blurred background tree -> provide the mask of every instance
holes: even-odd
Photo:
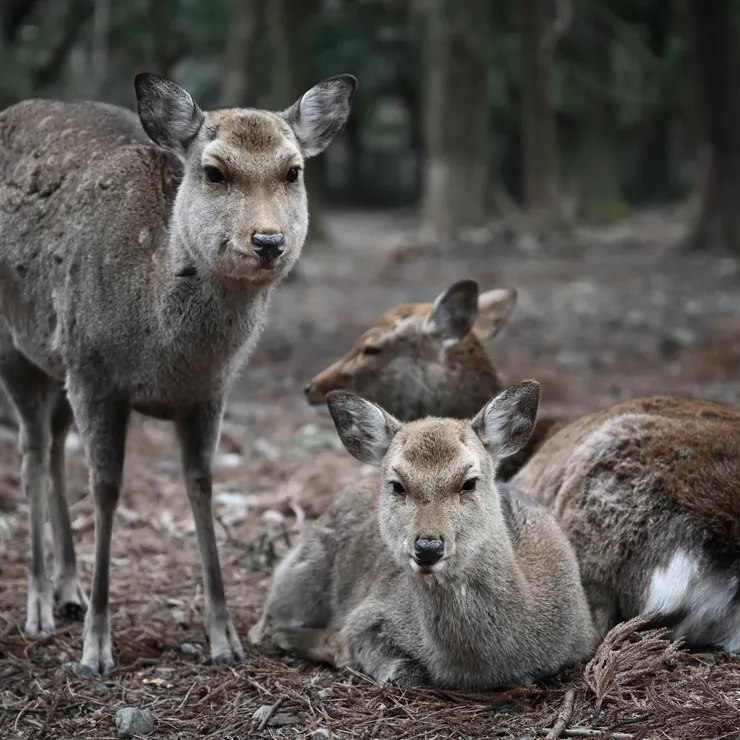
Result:
[[[696,205],[685,247],[740,254],[740,95],[739,84],[740,0],[526,0],[516,3],[472,0],[130,0],[4,0],[0,6],[0,103],[3,107],[28,96],[91,97],[133,106],[132,75],[144,69],[170,76],[188,88],[204,107],[256,105],[283,108],[320,78],[351,71],[361,83],[352,118],[339,144],[307,167],[312,201],[313,236],[325,237],[321,216],[326,208],[417,208],[422,241],[443,241],[511,214],[540,231],[567,228],[575,222],[608,223],[639,209],[684,202]]]

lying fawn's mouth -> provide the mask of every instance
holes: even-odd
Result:
[[[447,557],[444,557],[432,564],[426,564],[418,561],[415,557],[411,556],[408,560],[413,571],[424,575],[428,575],[438,573],[447,565]]]

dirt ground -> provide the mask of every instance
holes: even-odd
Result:
[[[740,263],[727,259],[675,255],[681,222],[669,214],[648,214],[607,230],[580,230],[566,240],[540,245],[499,232],[471,234],[469,241],[424,252],[397,247],[416,226],[408,213],[333,213],[328,223],[337,245],[307,248],[297,277],[277,291],[264,337],[230,400],[214,476],[221,559],[232,617],[243,638],[254,621],[272,568],[304,518],[317,515],[344,481],[367,472],[341,448],[328,416],[309,408],[302,398],[302,385],[342,353],[383,310],[403,301],[429,301],[456,279],[475,276],[483,289],[514,285],[520,294],[510,325],[490,345],[506,381],[532,377],[543,380],[543,413],[578,414],[623,398],[657,392],[700,396],[733,404],[740,403]],[[212,667],[206,660],[200,568],[191,515],[180,479],[177,452],[168,424],[136,417],[129,436],[125,486],[114,532],[112,578],[112,623],[118,670],[103,680],[76,678],[64,666],[81,652],[81,625],[58,619],[56,634],[32,640],[22,634],[26,593],[27,509],[19,490],[19,463],[14,432],[0,431],[0,738],[116,738],[114,715],[121,706],[151,710],[157,738],[427,738],[532,738],[545,735],[561,716],[555,737],[676,738],[703,740],[740,737],[740,663],[720,654],[685,655],[658,633],[636,633],[637,623],[616,628],[586,669],[575,669],[543,684],[495,694],[465,695],[453,692],[405,692],[375,685],[362,676],[332,671],[250,648],[243,667]],[[82,580],[89,586],[92,571],[93,517],[78,439],[69,439],[69,496]]]

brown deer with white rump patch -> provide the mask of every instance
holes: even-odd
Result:
[[[495,396],[471,421],[431,418],[403,424],[380,407],[351,393],[333,390],[326,399],[338,432],[347,450],[361,462],[381,466],[380,480],[347,487],[323,516],[307,526],[297,544],[276,569],[262,617],[249,634],[253,644],[269,639],[301,656],[362,671],[379,681],[467,690],[486,690],[535,680],[555,673],[562,666],[589,658],[595,646],[595,637],[573,550],[551,514],[512,488],[495,482],[498,461],[520,449],[531,433],[539,402],[539,384],[527,380]]]
[[[28,499],[31,553],[26,633],[54,630],[52,584],[45,570],[43,532],[47,496],[51,517],[59,599],[69,610],[84,611],[87,599],[78,580],[64,484],[64,440],[74,415],[90,468],[90,485],[95,505],[95,557],[91,597],[85,620],[81,672],[108,672],[113,666],[109,610],[109,578],[113,521],[122,481],[126,431],[131,410],[174,421],[202,564],[206,627],[214,662],[241,660],[244,648],[228,615],[212,519],[211,462],[218,440],[226,395],[261,334],[273,289],[298,261],[309,224],[302,170],[305,159],[323,152],[344,127],[357,83],[351,75],[323,80],[282,113],[236,108],[204,113],[183,88],[155,74],[138,74],[135,79],[138,113],[94,102],[24,101],[0,112],[0,378],[19,416],[23,488]]]
[[[645,612],[654,612],[654,624],[667,626],[690,647],[718,647],[730,652],[740,652],[740,411],[712,402],[690,398],[652,397],[625,401],[574,421],[550,437],[511,481],[551,509],[572,543],[579,560],[583,582],[599,635],[621,621]]]

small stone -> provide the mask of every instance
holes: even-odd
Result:
[[[311,740],[330,740],[331,736],[330,732],[324,728],[319,728],[311,732],[310,736]]]
[[[8,678],[20,672],[20,668],[14,665],[8,665],[0,671],[0,680]]]
[[[174,677],[175,673],[175,669],[171,667],[158,666],[154,670],[155,675],[160,678],[166,681],[171,681]]]
[[[294,714],[286,713],[281,713],[279,712],[268,721],[268,726],[286,726],[296,724],[300,721],[300,717]]]
[[[201,649],[198,645],[191,643],[186,643],[180,644],[180,649],[182,653],[192,655],[198,655],[201,653]]]
[[[107,684],[97,681],[93,681],[87,685],[86,689],[91,693],[100,695],[109,692],[110,688]]]
[[[118,731],[119,737],[127,738],[136,735],[145,735],[151,733],[154,728],[154,720],[152,716],[148,711],[130,707],[126,707],[117,711],[115,717],[115,724]]]
[[[272,705],[266,704],[261,706],[253,713],[252,718],[254,722],[260,723],[269,715]]]

